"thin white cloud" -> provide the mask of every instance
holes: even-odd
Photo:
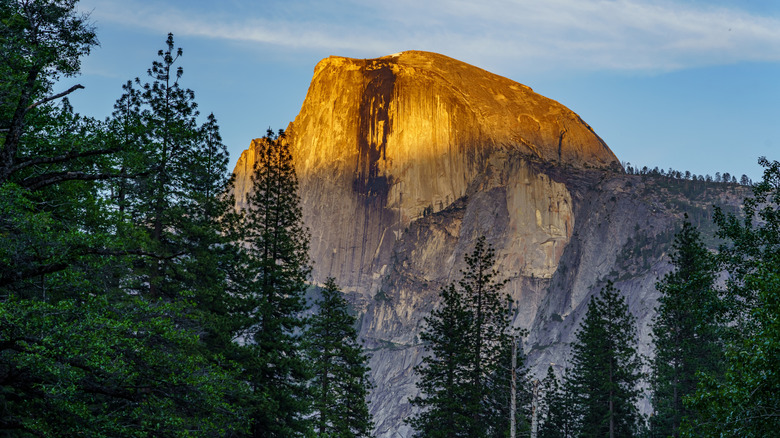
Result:
[[[150,3],[140,0],[104,0],[94,5],[93,17],[101,24],[114,23],[183,35],[257,43],[293,49],[326,49],[335,54],[347,52],[367,56],[377,56],[411,48],[435,51],[466,60],[479,61],[484,64],[524,63],[538,70],[549,70],[561,68],[643,70],[657,71],[745,61],[780,61],[780,17],[760,16],[741,9],[700,5],[670,1],[634,0],[498,0],[475,2],[471,0],[401,0],[375,3],[344,0],[333,3],[327,14],[296,17],[306,7],[299,2],[292,13],[286,6],[269,4],[263,6],[280,12],[268,20],[219,8],[219,3],[211,10],[181,9],[161,1]]]

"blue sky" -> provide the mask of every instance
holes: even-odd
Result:
[[[371,58],[411,49],[433,51],[459,59],[522,83],[576,111],[601,136],[620,159],[634,164],[689,170],[698,174],[725,172],[759,179],[758,155],[780,160],[780,0],[395,0],[391,1],[237,0],[81,0],[79,8],[90,13],[102,44],[83,62],[83,75],[62,81],[62,89],[79,82],[86,87],[70,97],[79,112],[103,118],[110,113],[125,81],[144,75],[170,31],[184,51],[182,84],[194,90],[202,112],[216,114],[233,163],[254,137],[261,136],[267,128],[283,128],[298,114],[317,61],[331,55]]]

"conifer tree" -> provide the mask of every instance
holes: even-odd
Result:
[[[327,278],[321,297],[316,303],[317,311],[310,319],[305,338],[313,368],[313,376],[312,384],[315,431],[317,437],[349,438],[370,436],[373,426],[366,399],[371,386],[368,377],[367,357],[358,343],[354,317],[348,313],[348,306],[333,278]]]
[[[174,45],[173,34],[169,34],[162,50],[148,71],[150,82],[144,83],[139,79],[125,84],[109,126],[114,130],[108,139],[119,150],[114,165],[120,174],[133,177],[116,179],[111,187],[119,219],[116,224],[117,234],[123,241],[127,251],[135,256],[127,261],[121,287],[152,301],[162,300],[185,306],[186,310],[177,320],[178,325],[201,333],[201,351],[223,366],[233,366],[227,359],[236,359],[234,339],[241,328],[246,325],[246,316],[253,303],[251,299],[235,291],[229,275],[238,263],[239,237],[235,229],[237,220],[230,191],[232,179],[227,176],[228,154],[221,138],[216,118],[211,114],[200,125],[195,93],[181,84],[183,69],[177,66],[184,51]]]
[[[116,104],[113,125],[121,130],[116,139],[123,151],[118,164],[123,172],[139,176],[116,188],[122,197],[118,206],[134,224],[145,231],[144,253],[153,255],[136,264],[134,274],[138,280],[136,288],[154,299],[177,300],[184,291],[197,293],[198,285],[219,281],[205,276],[202,269],[208,265],[190,266],[199,260],[193,254],[208,255],[209,251],[220,246],[221,230],[219,220],[231,207],[221,195],[227,188],[227,152],[219,136],[218,126],[213,115],[200,127],[197,120],[199,114],[193,91],[180,86],[183,68],[175,66],[184,52],[174,44],[173,35],[168,34],[165,50],[160,50],[148,73],[151,82],[142,83],[140,78],[124,86],[125,93]]]
[[[312,430],[308,416],[310,409],[310,395],[307,387],[310,371],[304,355],[301,336],[305,323],[301,315],[306,308],[304,296],[307,286],[306,281],[310,271],[308,252],[308,230],[303,227],[297,181],[287,140],[281,131],[279,136],[269,131],[266,137],[256,141],[256,162],[253,177],[253,190],[248,195],[243,229],[244,247],[243,269],[248,277],[242,284],[240,294],[255,299],[255,306],[250,315],[252,324],[245,331],[252,357],[246,358],[246,375],[255,395],[254,401],[252,433],[254,437],[289,437],[305,435]]]
[[[498,272],[493,269],[495,262],[495,252],[483,236],[477,239],[474,251],[465,258],[468,269],[463,271],[459,285],[464,294],[466,305],[472,314],[470,331],[466,333],[470,348],[467,352],[467,387],[472,407],[470,414],[472,436],[480,436],[495,431],[507,416],[502,416],[500,411],[490,408],[508,404],[508,398],[501,397],[500,392],[495,391],[492,380],[498,378],[507,367],[507,362],[511,357],[507,352],[514,340],[511,328],[511,299],[507,293],[501,293],[507,280],[497,280]],[[509,425],[507,420],[504,426],[507,430]]]
[[[652,375],[651,382],[653,414],[650,423],[652,435],[660,437],[679,436],[683,418],[696,414],[683,404],[684,398],[694,393],[698,382],[697,373],[718,374],[722,357],[717,331],[718,299],[713,287],[715,279],[715,264],[712,256],[702,243],[699,232],[687,219],[687,214],[682,229],[677,233],[670,256],[674,269],[655,285],[661,294],[652,330],[655,354],[652,364]]]
[[[585,317],[577,333],[577,340],[573,347],[573,368],[566,381],[567,389],[574,392],[573,414],[575,421],[575,437],[631,437],[637,432],[640,418],[635,404],[639,395],[640,359],[636,351],[636,330],[635,319],[629,312],[624,297],[620,296],[610,280],[599,295],[591,298]]]
[[[571,410],[572,392],[566,391],[558,379],[553,370],[552,366],[549,366],[545,377],[540,384],[540,394],[539,411],[538,416],[540,425],[538,431],[538,438],[565,438],[573,436]]]
[[[55,81],[62,76],[74,76],[79,73],[81,60],[98,42],[94,28],[87,15],[78,13],[75,6],[77,0],[33,0],[21,2],[17,0],[0,2],[0,78],[0,124],[0,184],[13,180],[23,186],[40,186],[68,180],[84,180],[97,176],[87,171],[66,173],[46,171],[47,163],[63,164],[95,155],[100,149],[85,150],[83,143],[72,145],[68,154],[63,154],[63,149],[45,149],[48,145],[38,144],[38,148],[31,148],[24,138],[36,115],[50,103],[83,87],[79,84],[55,94],[53,88]],[[11,177],[25,170],[29,172],[36,164],[45,170],[34,177],[43,177],[34,181]],[[50,153],[49,160],[42,160],[45,152]]]
[[[509,311],[511,302],[509,295],[501,293],[506,281],[497,280],[498,273],[493,269],[496,253],[483,237],[479,237],[472,252],[466,256],[467,269],[461,272],[462,276],[457,288],[452,284],[441,290],[442,306],[425,319],[429,327],[420,335],[431,355],[415,368],[421,379],[418,387],[423,395],[411,400],[412,404],[423,408],[420,413],[409,421],[421,437],[453,436],[476,437],[499,436],[508,432],[510,423],[508,418],[509,391],[503,388],[509,385],[508,374],[511,346],[517,334],[512,328]],[[518,368],[523,368],[522,359],[518,362]]]
[[[453,283],[440,290],[441,306],[425,318],[427,328],[420,335],[420,339],[424,342],[429,353],[414,370],[420,377],[417,387],[423,395],[411,400],[412,404],[421,408],[421,412],[409,421],[419,437],[468,437],[468,431],[466,427],[470,420],[466,387],[467,377],[465,371],[464,354],[469,347],[466,334],[472,329],[471,313],[466,309],[462,294],[457,291]]]
[[[94,267],[101,257],[95,254],[109,246],[106,239],[96,239],[94,235],[107,236],[107,212],[101,211],[99,182],[115,176],[105,168],[106,156],[116,151],[105,147],[98,141],[103,134],[103,127],[98,121],[77,114],[65,97],[83,87],[77,84],[66,90],[55,89],[57,78],[78,75],[82,57],[98,43],[94,27],[86,16],[75,9],[75,1],[30,0],[26,1],[4,1],[0,6],[0,140],[0,186],[4,191],[4,206],[14,211],[0,216],[0,233],[3,237],[0,254],[0,296],[7,296],[4,289],[20,297],[42,299],[78,296],[80,284],[98,282],[97,271],[87,272],[87,266]]]

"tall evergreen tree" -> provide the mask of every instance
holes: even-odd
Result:
[[[113,131],[109,139],[121,152],[117,154],[114,165],[118,173],[134,177],[115,179],[111,188],[118,217],[116,232],[126,241],[131,253],[138,254],[127,263],[123,286],[150,299],[186,304],[189,313],[178,321],[179,325],[200,332],[204,353],[214,356],[219,363],[231,366],[225,359],[238,360],[238,352],[234,340],[241,328],[247,326],[247,316],[255,304],[251,298],[240,293],[234,286],[241,278],[234,278],[241,245],[233,199],[229,195],[232,182],[227,173],[228,155],[221,138],[216,118],[211,113],[201,125],[198,121],[199,114],[194,92],[182,86],[183,69],[176,66],[183,52],[174,45],[173,35],[169,34],[162,50],[148,71],[150,82],[144,83],[138,78],[125,84],[109,125]]]
[[[471,330],[472,316],[465,306],[462,294],[457,291],[453,283],[440,290],[441,306],[425,318],[426,329],[419,335],[429,353],[414,370],[420,377],[417,387],[423,395],[410,400],[412,404],[421,408],[421,412],[408,422],[417,432],[417,437],[469,437],[467,426],[471,421],[466,386],[467,378],[464,365],[464,354],[469,347],[467,333]]]
[[[466,304],[472,315],[472,325],[467,335],[469,342],[466,367],[468,379],[466,383],[472,405],[470,425],[472,436],[495,436],[509,429],[508,414],[496,408],[508,406],[509,398],[507,393],[496,389],[508,386],[509,381],[501,377],[507,376],[508,363],[511,359],[511,346],[517,336],[513,331],[510,311],[512,302],[511,297],[506,293],[501,293],[508,280],[497,280],[498,273],[493,267],[495,263],[495,252],[482,235],[477,241],[473,252],[467,255],[465,259],[468,269],[463,271],[459,285],[464,294]],[[499,385],[495,380],[504,380],[505,385]],[[521,359],[519,368],[524,367]]]
[[[201,333],[201,350],[224,366],[233,366],[224,358],[237,359],[234,342],[237,333],[246,322],[246,316],[253,303],[251,299],[235,291],[230,280],[230,273],[238,263],[239,237],[234,229],[237,219],[229,192],[233,180],[227,176],[228,154],[221,138],[216,118],[211,113],[201,125],[194,92],[182,86],[183,69],[177,65],[184,51],[176,46],[170,33],[148,72],[150,83],[138,79],[123,86],[124,93],[115,104],[115,111],[109,125],[114,131],[108,140],[119,150],[114,163],[117,173],[133,177],[116,179],[111,187],[118,218],[116,230],[133,256],[127,263],[121,287],[152,301],[160,300],[180,304],[187,310],[177,321],[178,325]]]
[[[316,303],[317,312],[310,318],[305,337],[314,375],[311,385],[313,396],[314,419],[316,436],[321,437],[345,438],[370,436],[373,426],[366,399],[371,386],[368,377],[367,357],[358,343],[354,317],[349,314],[347,304],[333,278],[327,278],[321,297]]]
[[[549,366],[545,377],[540,384],[540,396],[538,417],[539,421],[538,438],[567,438],[573,436],[573,425],[571,413],[572,397],[573,393],[565,390],[555,374],[551,365]]]
[[[95,150],[87,152],[76,145],[69,149],[49,150],[51,156],[46,157],[24,140],[27,129],[40,109],[46,109],[48,104],[84,86],[77,85],[59,93],[53,93],[53,85],[60,76],[73,76],[79,73],[81,59],[98,43],[94,27],[89,23],[88,16],[78,13],[75,8],[76,0],[35,0],[23,1],[15,0],[0,2],[0,76],[4,78],[0,83],[0,130],[3,134],[0,152],[0,183],[8,182],[13,174],[37,165],[69,162],[94,154]],[[16,181],[21,184],[39,187],[42,182],[53,179],[59,181],[88,179],[90,172],[65,174],[53,172],[36,181]],[[45,148],[43,144],[36,145]]]
[[[697,374],[703,372],[716,376],[722,360],[721,346],[718,340],[717,329],[718,299],[714,290],[715,268],[713,257],[703,244],[699,233],[686,217],[682,229],[677,233],[670,256],[674,269],[655,285],[661,294],[652,330],[655,354],[652,364],[652,375],[651,382],[653,414],[650,423],[652,435],[660,437],[679,436],[683,418],[696,414],[684,405],[683,399],[694,393],[698,382]]]
[[[122,172],[139,175],[116,190],[122,194],[118,205],[133,222],[146,231],[146,253],[154,254],[136,265],[137,288],[154,299],[177,300],[184,294],[198,293],[197,286],[218,280],[204,275],[209,263],[199,263],[199,256],[208,256],[209,251],[218,247],[222,235],[219,220],[231,207],[220,195],[227,190],[227,152],[221,141],[216,121],[213,115],[200,127],[197,120],[199,114],[193,91],[179,85],[184,70],[176,65],[183,52],[174,45],[173,34],[168,34],[165,50],[160,50],[148,73],[151,82],[143,83],[138,79],[125,85],[125,93],[116,104],[113,125],[121,130],[116,140],[124,149],[119,164]]]
[[[107,236],[106,212],[101,211],[98,182],[113,176],[105,167],[105,157],[114,151],[98,142],[103,130],[100,123],[78,115],[64,97],[83,87],[79,84],[61,92],[54,92],[57,78],[78,75],[81,59],[97,42],[95,30],[86,16],[75,11],[75,1],[30,0],[26,1],[7,1],[0,4],[0,91],[0,183],[5,189],[5,207],[14,210],[0,218],[3,245],[0,249],[0,289],[28,298],[49,299],[78,295],[79,284],[100,277],[85,271],[86,265],[93,265],[101,257],[95,254],[106,249],[106,239],[96,239],[95,235]]]
[[[301,335],[305,322],[301,315],[306,308],[304,296],[307,286],[306,281],[310,271],[308,253],[309,231],[303,226],[297,180],[287,140],[282,133],[276,136],[270,130],[266,137],[256,141],[256,162],[253,177],[253,190],[248,195],[244,227],[244,271],[249,277],[243,284],[245,288],[241,293],[254,298],[256,307],[252,311],[252,324],[246,331],[252,354],[257,357],[247,364],[246,376],[255,394],[252,431],[254,437],[289,437],[305,435],[312,430],[309,419],[310,396],[307,384],[311,374],[303,350]]]
[[[624,299],[609,281],[599,295],[591,298],[585,317],[577,333],[577,340],[573,347],[572,372],[567,376],[566,387],[575,394],[573,414],[576,422],[575,435],[581,437],[631,437],[637,432],[640,418],[635,404],[638,398],[641,362],[636,350],[637,344],[635,319],[630,313]]]
[[[466,256],[467,269],[463,272],[457,288],[451,284],[440,292],[442,306],[426,318],[427,328],[420,336],[426,343],[426,349],[433,354],[425,358],[416,369],[421,378],[418,387],[424,395],[411,400],[412,404],[424,409],[409,421],[421,437],[455,436],[474,437],[498,436],[508,433],[510,424],[507,411],[509,403],[508,390],[501,390],[509,385],[508,374],[511,346],[517,334],[513,331],[509,312],[511,301],[509,295],[500,293],[506,282],[497,279],[498,274],[493,268],[496,253],[482,236],[477,241],[473,252]],[[522,358],[517,366],[523,369]]]
[[[744,218],[716,210],[715,221],[718,228],[717,236],[726,241],[720,248],[719,258],[730,277],[721,296],[726,322],[721,330],[726,345],[723,376],[706,375],[700,382],[696,395],[687,399],[693,408],[700,412],[701,417],[687,424],[686,436],[762,437],[776,435],[780,425],[780,374],[777,369],[780,356],[780,244],[780,162],[760,158],[759,163],[765,167],[762,181],[752,187],[753,194],[744,201]]]

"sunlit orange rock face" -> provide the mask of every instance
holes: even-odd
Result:
[[[605,167],[618,164],[617,158],[591,128],[573,112],[557,102],[534,93],[529,87],[451,58],[430,52],[411,51],[375,59],[325,58],[316,67],[309,91],[298,116],[287,129],[301,186],[305,222],[312,230],[312,255],[315,263],[315,279],[335,276],[347,290],[363,289],[375,283],[394,243],[408,225],[426,211],[439,212],[461,197],[486,171],[506,173],[505,162],[509,155],[577,167]],[[239,194],[247,191],[253,158],[251,149],[243,154],[236,168]],[[543,206],[539,214],[546,217],[560,207]],[[503,185],[518,175],[495,175]],[[530,210],[528,222],[536,224],[536,212]],[[512,198],[525,195],[512,191]]]
[[[314,282],[333,276],[362,315],[361,336],[373,351],[371,366],[376,387],[371,398],[378,436],[409,436],[410,432],[400,419],[410,413],[407,398],[416,394],[413,368],[423,351],[418,338],[423,319],[437,303],[439,287],[458,278],[465,254],[472,250],[475,238],[484,234],[497,251],[496,269],[509,279],[507,290],[521,305],[514,324],[530,329],[552,277],[575,229],[575,201],[565,180],[551,175],[548,169],[621,169],[616,157],[594,131],[571,110],[517,82],[439,54],[411,51],[375,59],[324,58],[317,66],[300,113],[287,129],[299,180],[304,222],[310,228]],[[255,156],[254,143],[240,158],[235,169],[237,203],[243,207]],[[580,302],[567,303],[568,312]]]

